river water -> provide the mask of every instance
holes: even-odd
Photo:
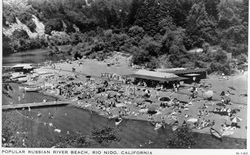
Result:
[[[40,139],[45,138],[55,141],[57,140],[58,134],[65,135],[68,131],[69,133],[76,132],[80,132],[84,135],[90,135],[92,130],[96,128],[113,127],[117,129],[120,140],[104,147],[123,148],[165,148],[170,135],[173,134],[170,128],[162,129],[155,131],[153,126],[147,121],[125,120],[117,127],[115,127],[114,119],[113,121],[86,110],[76,108],[71,106],[60,106],[58,107],[54,107],[31,109],[31,111],[25,110],[19,110],[13,111],[18,122],[21,122],[22,126],[20,127],[22,131],[26,131],[29,133],[28,138]],[[229,138],[224,137],[222,142],[206,134],[193,133],[196,141],[194,148],[216,148],[220,149],[225,148],[231,149],[242,148],[246,148],[246,140]],[[17,53],[13,54],[13,58],[9,56],[3,59],[3,64],[8,65],[12,65],[18,63],[40,63],[46,60],[47,50],[33,50],[21,54]],[[27,103],[39,101],[44,99],[55,100],[55,98],[50,97],[37,93],[27,93],[20,102]],[[16,96],[20,93],[15,86],[15,92],[12,94],[14,103],[17,102]],[[9,99],[7,97],[3,97],[3,104],[9,104]],[[54,129],[60,129],[61,133],[54,132]],[[49,114],[53,114],[53,119],[48,118]],[[54,126],[48,126],[48,123],[52,123]],[[37,116],[38,113],[42,113],[40,117]],[[6,112],[3,112],[3,118],[4,116]],[[96,148],[101,146],[92,146]]]
[[[62,55],[58,56],[48,56],[48,49],[33,49],[35,50],[30,50],[16,53],[10,54],[3,57],[3,66],[9,66],[14,65],[20,63],[30,63],[35,64],[45,62],[47,60],[56,61],[66,58]]]
[[[162,129],[155,131],[150,123],[145,121],[125,120],[116,128],[114,120],[110,120],[96,114],[85,110],[69,106],[61,106],[57,107],[44,108],[32,109],[31,111],[25,110],[20,110],[15,113],[19,116],[19,121],[23,123],[22,130],[28,132],[30,138],[39,139],[45,138],[56,141],[59,133],[54,132],[54,129],[60,129],[61,131],[60,135],[66,135],[67,132],[71,133],[80,132],[84,135],[90,135],[94,128],[99,128],[110,127],[115,128],[118,132],[118,136],[120,139],[120,141],[111,143],[111,144],[104,147],[127,148],[166,148],[167,141],[172,133],[170,128]],[[238,139],[227,138],[223,138],[223,141],[220,141],[214,138],[207,134],[202,134],[194,133],[196,144],[193,148],[217,148],[219,149],[224,148],[233,149],[240,148],[244,148],[246,144],[244,140]],[[54,119],[49,119],[49,113],[53,115]],[[41,117],[36,117],[39,111],[42,115]],[[52,123],[54,127],[49,127],[48,123]],[[29,115],[32,119],[24,117]],[[148,144],[150,140],[152,143]],[[47,125],[44,125],[45,122]]]

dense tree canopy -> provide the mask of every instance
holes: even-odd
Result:
[[[225,53],[232,53],[233,57],[238,59],[246,61],[248,45],[248,0],[237,1],[231,0],[127,0],[97,0],[93,1],[77,0],[39,0],[26,0],[15,5],[4,2],[3,23],[7,28],[11,23],[15,23],[17,18],[29,27],[32,32],[35,32],[36,26],[32,19],[32,15],[37,16],[45,25],[45,33],[50,36],[54,46],[68,44],[72,45],[71,52],[78,55],[85,55],[91,58],[103,57],[99,59],[101,60],[114,51],[118,51],[133,54],[132,62],[136,64],[155,67],[163,64],[173,67],[208,67],[212,65],[213,71],[227,66],[227,62],[216,61],[211,64],[212,61],[207,61],[213,59],[217,56],[209,52],[216,46]],[[4,46],[11,45],[11,49],[19,50],[34,47],[44,46],[51,43],[46,43],[39,38],[38,41],[28,39],[24,33],[23,37],[19,37],[19,32],[15,32],[11,37],[4,37]],[[205,52],[197,57],[187,52],[195,48],[202,48]],[[62,31],[66,33],[54,33],[54,31]],[[29,46],[28,42],[32,42],[33,46]],[[218,55],[222,54],[217,49]]]

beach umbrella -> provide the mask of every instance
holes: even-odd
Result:
[[[234,117],[230,120],[234,123],[237,123],[242,121],[242,119],[237,116]]]
[[[149,106],[148,111],[156,111],[157,107],[156,109],[156,106],[152,105],[153,106]]]
[[[151,92],[147,89],[143,90],[145,93],[149,93]]]
[[[141,97],[145,99],[146,98],[150,98],[150,95],[147,93],[146,93]]]
[[[168,97],[162,97],[158,100],[163,101],[170,101],[172,100]]]
[[[191,118],[186,121],[189,122],[193,123],[198,122],[198,119],[196,118]]]
[[[157,108],[156,107],[152,105],[152,107],[151,105],[148,109],[148,113],[150,114],[154,114],[158,112],[156,110]]]

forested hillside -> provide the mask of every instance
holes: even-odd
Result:
[[[24,0],[3,0],[3,19],[4,31],[11,29],[14,23],[19,21],[27,26],[32,33],[37,33],[37,37],[31,37],[25,29],[15,29],[12,34],[3,33],[3,53],[18,52],[33,48],[39,48],[48,46],[52,49],[57,50],[56,46],[63,45],[71,45],[66,51],[71,54],[76,58],[84,55],[90,58],[95,58],[102,60],[114,51],[129,53],[133,56],[132,63],[145,66],[151,68],[162,66],[169,67],[208,67],[211,72],[222,70],[229,75],[230,65],[227,59],[227,54],[231,53],[238,63],[244,63],[247,61],[248,37],[248,0]],[[204,52],[197,54],[188,51],[196,48],[202,48]],[[34,17],[38,18],[39,22],[35,22]],[[40,22],[43,23],[44,27],[40,24],[36,24]]]

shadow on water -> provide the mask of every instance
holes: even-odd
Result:
[[[37,139],[47,138],[48,140],[57,141],[58,133],[54,132],[55,127],[56,128],[61,130],[61,135],[66,135],[67,132],[72,133],[80,133],[84,135],[91,135],[91,133],[95,128],[100,129],[106,127],[111,127],[117,129],[120,140],[119,142],[114,142],[109,145],[104,147],[117,148],[166,148],[166,145],[169,138],[173,133],[170,127],[168,126],[164,129],[160,129],[156,131],[150,122],[144,121],[132,120],[124,119],[118,127],[115,126],[115,121],[112,119],[108,119],[95,113],[88,110],[80,109],[69,105],[65,106],[54,107],[32,108],[31,111],[25,110],[19,110],[15,111],[18,119],[21,123],[21,129],[26,130],[31,134],[28,135],[32,138]],[[196,144],[193,148],[200,148],[237,149],[246,148],[246,140],[224,137],[222,142],[214,138],[210,134],[193,133],[193,137],[195,138]],[[41,101],[45,99],[49,101],[53,101],[57,99],[56,98],[48,96],[38,93],[33,92],[31,93],[26,93],[25,97],[22,101],[22,103],[29,103]],[[18,91],[16,91],[13,96],[14,96],[13,100],[17,102]],[[44,125],[44,123],[52,123],[54,127],[49,127],[48,125]],[[3,104],[9,104],[6,99],[3,98]],[[28,119],[22,116],[29,116],[34,119]],[[15,90],[18,90],[16,84],[14,86]],[[40,117],[37,116],[38,113],[42,113]],[[53,119],[49,118],[52,114]],[[5,113],[3,111],[3,116]]]
[[[66,135],[67,132],[73,133],[80,133],[84,135],[91,135],[91,132],[95,129],[100,129],[105,127],[109,127],[114,128],[118,131],[118,136],[120,137],[120,141],[111,143],[111,144],[104,147],[115,148],[165,148],[168,140],[171,134],[173,134],[170,127],[166,127],[165,129],[160,129],[155,131],[153,126],[149,122],[145,121],[129,120],[125,119],[117,128],[115,125],[115,121],[111,119],[108,119],[88,110],[80,109],[70,106],[61,106],[59,107],[55,107],[32,109],[30,113],[26,110],[19,110],[22,114],[34,115],[32,116],[37,121],[33,121],[25,119],[21,119],[23,122],[24,128],[28,129],[32,137],[40,138],[43,137],[50,139],[56,140],[56,134],[59,134],[54,132],[54,127],[61,130],[61,135]],[[246,140],[240,139],[228,138],[224,137],[222,142],[218,140],[207,134],[193,133],[196,143],[195,148],[202,148],[235,149],[246,148]],[[43,123],[36,123],[41,122],[53,123],[53,128],[45,127]],[[36,117],[37,112],[42,114],[41,118]],[[49,115],[53,115],[53,119],[49,119]]]
[[[48,60],[55,61],[59,61],[61,59],[69,58],[69,56],[64,56],[63,54],[59,55],[51,56],[47,55],[49,54],[49,50],[45,48],[46,49],[37,49],[31,50],[15,53],[10,54],[3,57],[3,66],[14,65],[20,63],[30,63],[35,64],[44,62]]]

